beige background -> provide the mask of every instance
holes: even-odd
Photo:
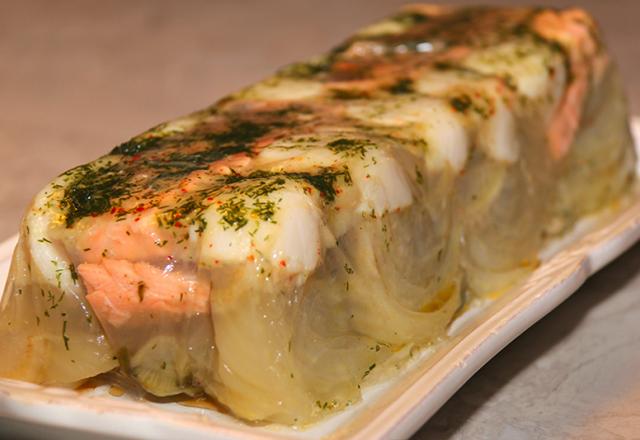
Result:
[[[265,76],[279,66],[329,48],[358,27],[391,12],[405,2],[388,0],[260,1],[0,1],[0,166],[0,241],[14,233],[31,196],[53,177],[69,167],[91,160],[121,142],[152,125],[209,104],[226,93]],[[564,438],[640,438],[640,278],[635,273],[640,261],[640,247],[636,247],[586,284],[575,296],[522,336],[486,366],[417,434],[417,438],[494,439]],[[546,2],[553,5],[580,4],[597,16],[624,75],[633,111],[640,114],[640,0],[577,0]],[[501,5],[526,2],[492,1]]]

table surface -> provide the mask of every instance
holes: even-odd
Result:
[[[205,106],[225,94],[268,75],[278,67],[330,48],[358,27],[395,10],[405,2],[392,0],[310,1],[279,0],[207,1],[28,1],[0,3],[0,163],[6,168],[0,175],[0,240],[12,236],[31,197],[54,176],[73,166],[93,159],[122,141],[155,124]],[[571,298],[521,336],[486,365],[415,435],[417,439],[457,439],[640,438],[640,273],[640,246],[636,246],[587,282]],[[591,11],[599,21],[625,78],[632,111],[640,114],[640,43],[640,0],[552,2],[553,6],[580,5]],[[495,0],[490,3],[527,3]]]

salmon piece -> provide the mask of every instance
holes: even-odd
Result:
[[[194,275],[178,271],[167,272],[144,262],[134,263],[124,260],[107,259],[98,264],[85,263],[78,266],[78,271],[88,291],[86,297],[100,321],[118,327],[123,325],[136,315],[143,314],[160,314],[172,316],[189,315],[200,313],[208,313],[210,289],[207,284],[198,282]]]
[[[558,42],[568,53],[572,78],[548,128],[548,138],[552,155],[557,159],[564,157],[568,152],[571,144],[580,124],[584,104],[589,88],[589,82],[592,76],[596,79],[601,75],[608,60],[606,55],[600,53],[598,43],[595,39],[593,30],[596,26],[592,18],[584,11],[580,9],[569,9],[564,11],[545,10],[535,16],[532,26],[540,35],[550,40]]]
[[[135,261],[166,258],[173,250],[171,245],[174,241],[172,235],[163,230],[158,228],[155,218],[155,210],[151,210],[122,221],[114,222],[111,215],[106,215],[96,219],[88,228],[80,232],[74,245],[84,261],[88,263],[99,263],[105,257],[120,260]]]
[[[212,164],[209,168],[221,175],[228,175],[248,168],[251,162],[251,158],[245,153],[241,153],[239,154],[233,155],[217,161]]]

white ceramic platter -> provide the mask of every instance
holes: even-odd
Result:
[[[393,378],[365,390],[362,402],[306,430],[297,430],[280,426],[252,426],[212,410],[182,406],[174,403],[162,404],[109,395],[105,386],[82,392],[65,389],[43,387],[18,381],[0,380],[0,434],[55,438],[212,439],[307,439],[314,438],[396,439],[409,437],[439,409],[477,370],[520,334],[570,296],[591,275],[622,253],[640,238],[640,196],[636,196],[631,204],[622,209],[582,221],[572,233],[548,248],[543,264],[521,285],[492,302],[473,308],[452,324],[448,340],[415,356],[408,365]],[[0,245],[0,285],[5,282],[16,237]],[[633,127],[636,145],[640,145],[640,120],[633,120]]]

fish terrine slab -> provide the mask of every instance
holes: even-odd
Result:
[[[575,292],[586,279],[632,246],[640,237],[640,199],[635,198],[625,209],[604,215],[606,219],[592,218],[579,225],[543,264],[534,272],[526,283],[494,301],[469,310],[454,323],[451,339],[418,355],[399,376],[367,390],[363,400],[353,408],[306,430],[295,430],[283,427],[251,426],[211,410],[182,406],[174,403],[160,404],[110,395],[107,385],[91,391],[74,391],[66,389],[45,387],[18,381],[0,380],[0,417],[9,422],[0,424],[1,431],[6,434],[34,435],[45,430],[50,438],[108,438],[171,439],[178,437],[198,439],[300,439],[321,437],[332,439],[355,438],[363,439],[380,438],[394,439],[408,437],[417,430],[480,368],[510,342]],[[0,246],[0,274],[4,279],[9,269],[11,253],[17,240],[16,236]],[[634,132],[640,138],[640,121],[633,121]]]
[[[135,394],[148,391],[157,401],[127,403],[127,396],[113,401],[109,418],[124,408],[132,418],[143,408],[164,420],[144,428],[169,430],[174,421],[196,430],[209,426],[230,434],[318,436],[321,431],[336,436],[407,435],[428,414],[419,406],[448,393],[446,378],[477,369],[473,354],[498,350],[482,329],[513,336],[532,322],[525,311],[552,306],[540,292],[571,292],[609,257],[597,244],[629,232],[635,158],[619,79],[590,17],[580,10],[466,8],[454,9],[417,6],[363,30],[327,55],[295,65],[200,112],[158,126],[113,149],[110,154],[59,176],[37,196],[22,225],[2,305],[0,320],[0,375],[48,385],[74,385],[99,374]],[[220,411],[188,410],[171,396],[207,393],[221,403]],[[60,388],[36,389],[53,401],[104,399],[104,386],[81,394]],[[522,309],[521,321],[501,319]],[[254,423],[239,423],[229,412]]]

